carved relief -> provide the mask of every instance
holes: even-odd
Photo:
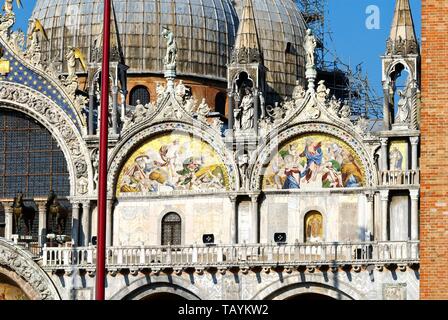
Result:
[[[28,253],[0,239],[0,265],[4,266],[12,270],[29,284],[39,295],[42,300],[60,300],[57,292],[47,275],[41,270],[39,266],[33,262]]]
[[[69,122],[65,113],[49,99],[33,91],[26,87],[5,82],[1,84],[0,97],[7,105],[13,102],[17,110],[19,104],[23,110],[18,109],[30,115],[51,125],[51,130],[55,136],[60,138],[63,142],[67,149],[69,154],[67,161],[73,165],[74,169],[75,178],[79,179],[83,178],[88,179],[88,166],[81,147],[84,144],[79,134]],[[83,194],[88,192],[81,188]]]

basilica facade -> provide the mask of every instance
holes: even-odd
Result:
[[[420,53],[408,0],[397,0],[389,38],[383,59],[384,119],[379,125],[364,115],[353,115],[350,105],[335,96],[320,77],[315,60],[316,39],[293,1],[280,0],[140,1],[113,1],[109,120],[106,280],[106,299],[333,299],[419,299],[419,119]],[[34,8],[27,35],[14,29],[17,9],[6,0],[0,22],[0,165],[0,299],[93,299],[95,284],[99,129],[102,41],[102,1],[38,1]]]

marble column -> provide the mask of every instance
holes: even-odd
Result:
[[[107,204],[106,223],[106,247],[108,247],[112,246],[112,234],[113,230],[112,226],[112,222],[114,202],[113,200],[107,200]]]
[[[86,201],[82,203],[82,208],[83,212],[82,213],[82,223],[81,228],[83,236],[82,246],[88,246],[90,241],[91,241],[91,220],[90,205],[90,201]]]
[[[388,222],[387,224],[389,209],[389,190],[382,190],[381,192],[380,190],[381,200],[381,241],[388,241]]]
[[[383,171],[387,171],[388,169],[388,138],[381,138],[381,170]]]
[[[39,246],[43,247],[46,244],[47,240],[46,235],[47,237],[47,214],[46,201],[35,201],[38,208],[38,230],[39,242]]]
[[[72,205],[72,226],[71,235],[74,246],[78,246],[79,244],[79,229],[80,209],[80,204],[77,202],[73,202]]]
[[[411,240],[418,240],[419,238],[419,190],[410,190],[411,206]]]
[[[113,86],[112,89],[112,133],[116,135],[117,133],[118,135],[118,88],[117,86]]]
[[[12,209],[13,202],[2,202],[3,208],[4,208],[5,218],[5,238],[8,240],[12,240],[13,228],[13,207]]]
[[[88,135],[91,136],[95,134],[94,125],[94,114],[95,98],[95,94],[92,92],[90,92],[89,95],[89,99],[88,126]]]
[[[230,195],[231,208],[232,212],[231,223],[230,228],[231,232],[230,233],[231,243],[233,244],[237,244],[238,242],[238,213],[237,200],[237,196],[235,195]]]
[[[234,94],[231,91],[231,89],[229,89],[228,94],[228,129],[229,129],[232,136],[233,136],[234,122],[234,113],[233,98]]]
[[[384,129],[385,131],[390,130],[391,126],[390,107],[389,88],[389,85],[385,84],[387,85],[383,85],[383,93],[384,97],[383,110],[383,123]]]
[[[258,199],[258,195],[252,195],[250,196],[251,200],[251,218],[252,226],[251,241],[254,245],[255,244],[259,243],[259,228],[259,220]]]
[[[368,192],[370,193],[366,193],[366,200],[367,198],[366,205],[366,224],[365,229],[366,227],[366,232],[365,241],[371,241],[375,238],[374,235],[374,202],[375,194],[372,192]]]
[[[121,122],[123,122],[125,118],[126,114],[126,94],[122,93],[121,94]]]
[[[411,165],[412,165],[411,169],[415,171],[416,170],[418,170],[418,149],[419,137],[410,137],[411,148],[412,152]]]
[[[255,135],[258,136],[258,129],[259,111],[259,100],[258,89],[254,89],[253,95],[254,99],[253,102],[254,100],[254,127]]]

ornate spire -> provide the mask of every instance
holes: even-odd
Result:
[[[387,54],[399,55],[418,54],[418,45],[411,11],[409,3],[409,0],[396,0],[394,16],[391,28],[390,36],[387,42]]]
[[[110,61],[115,62],[124,63],[123,53],[120,40],[120,36],[116,19],[116,15],[115,10],[114,3],[112,2],[111,22],[110,39],[111,48],[110,53]],[[95,41],[93,47],[92,45],[91,54],[91,62],[102,62],[102,52],[103,36],[102,32],[99,37]]]
[[[246,63],[261,62],[262,58],[262,52],[260,46],[257,30],[252,0],[244,0],[243,10],[237,34],[237,37],[235,42],[235,46],[232,58],[232,62],[241,63]]]

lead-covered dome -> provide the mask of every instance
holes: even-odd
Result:
[[[163,73],[162,59],[165,55],[166,45],[161,36],[163,26],[168,26],[175,34],[178,46],[177,71],[178,75],[189,75],[222,80],[226,80],[226,65],[235,39],[238,22],[236,12],[230,0],[113,0],[113,7],[123,55],[126,63],[130,68],[129,73]],[[42,22],[50,40],[41,44],[45,58],[52,60],[55,58],[62,61],[68,46],[80,47],[85,55],[87,60],[91,61],[92,49],[102,32],[103,12],[103,1],[95,0],[37,0],[32,16]]]

